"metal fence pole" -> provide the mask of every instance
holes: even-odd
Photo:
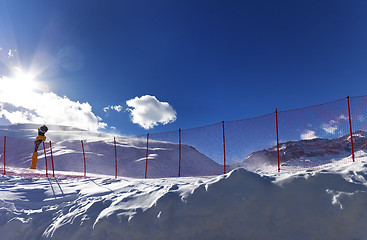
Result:
[[[114,136],[114,143],[115,157],[115,178],[117,178],[117,156],[116,143],[116,139]]]
[[[48,173],[47,160],[46,151],[44,141],[43,144],[45,158],[45,163],[46,173],[46,177],[48,177]]]
[[[50,143],[50,147],[51,157],[52,167],[53,173],[53,177],[55,177],[54,168],[53,156],[52,149],[51,141],[48,143]]]
[[[147,174],[148,160],[148,153],[149,139],[149,134],[147,134],[147,142],[146,155],[146,159],[145,174],[145,180],[147,178]]]
[[[84,177],[86,177],[86,163],[85,154],[83,140],[81,140],[83,154],[84,162]]]
[[[349,96],[347,96],[348,113],[349,118],[349,122],[350,134],[351,146],[352,156],[353,162],[355,162],[354,147],[353,141],[352,130],[351,118],[350,109],[350,105]]]
[[[182,176],[181,175],[181,127],[179,130],[179,166],[178,177]]]
[[[225,134],[224,121],[222,121],[223,138],[223,147],[224,163],[224,174],[226,174],[226,153],[225,149],[226,151],[225,144]]]
[[[277,149],[278,165],[278,172],[280,172],[280,159],[279,144],[279,139],[278,124],[278,115],[277,108],[275,112],[276,114],[276,128],[277,144]]]
[[[6,160],[6,157],[5,159],[6,153],[6,136],[4,136],[4,150],[3,154],[4,156],[4,160],[3,167],[4,167],[3,171],[3,175],[6,175],[6,169],[5,171],[6,162],[5,164]]]

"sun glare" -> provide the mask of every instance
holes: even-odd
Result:
[[[34,75],[30,73],[24,73],[21,71],[17,71],[14,75],[13,77],[3,77],[0,82],[1,91],[5,92],[8,94],[16,95],[24,98],[28,96],[33,93],[36,88],[37,90],[37,85],[38,85],[34,78]]]
[[[29,89],[31,90],[35,88],[35,84],[34,77],[30,74],[20,73],[15,76],[14,81],[20,84],[23,84],[24,86],[24,88]]]

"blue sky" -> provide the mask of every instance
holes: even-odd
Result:
[[[31,79],[44,87],[33,90],[44,96],[41,100],[50,103],[38,106],[44,108],[65,106],[65,110],[45,113],[29,106],[40,95],[28,95],[33,100],[22,103],[8,100],[13,94],[0,98],[6,113],[0,119],[1,125],[17,121],[14,109],[28,110],[26,117],[29,121],[44,121],[48,123],[77,123],[79,127],[91,120],[106,124],[104,131],[114,131],[126,135],[135,135],[191,128],[219,122],[254,117],[274,112],[275,108],[286,110],[309,106],[350,96],[366,95],[367,81],[367,2],[358,0],[352,1],[185,1],[117,1],[30,1],[0,1],[0,77],[10,77],[21,73],[37,72]],[[135,122],[145,121],[137,108],[150,105],[147,117],[162,118],[161,123],[149,129],[132,122],[131,112],[125,109],[137,110]],[[80,118],[66,115],[80,116],[69,110],[82,111]],[[107,106],[119,106],[117,111]],[[126,102],[135,99],[130,106]]]

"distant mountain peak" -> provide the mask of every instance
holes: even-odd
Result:
[[[352,153],[351,151],[350,134],[348,134],[334,139],[316,138],[308,140],[290,141],[279,144],[280,163],[284,166],[311,167],[336,161],[349,157]],[[265,166],[276,166],[278,163],[277,146],[273,146],[273,147],[251,153],[240,163],[235,163],[231,165],[232,168],[239,167],[244,167],[252,171],[255,171],[261,169]],[[362,151],[362,155],[367,155],[367,131],[357,131],[353,132],[354,152]]]

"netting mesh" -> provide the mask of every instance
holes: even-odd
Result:
[[[117,176],[123,176],[141,178],[145,178],[146,152],[146,148],[147,144],[146,141],[146,137],[136,138],[129,138],[118,137],[116,140],[117,170]],[[107,158],[109,159],[107,164],[109,164],[113,167],[115,163],[113,152],[112,139],[109,147],[103,150],[110,152]],[[100,161],[101,164],[105,164],[106,162]],[[89,163],[90,166],[94,163]],[[113,169],[109,170],[113,172]]]
[[[223,165],[224,161],[223,154],[223,141],[222,124],[218,123],[209,126],[197,128],[182,130],[181,136],[182,142],[182,155],[181,170],[182,176],[187,176],[214,175],[223,173]]]
[[[178,176],[179,162],[179,131],[173,131],[169,132],[152,134],[149,134],[149,138],[145,139],[145,143],[148,140],[148,151],[144,151],[144,155],[143,160],[149,162],[145,162],[147,169],[147,178],[170,177],[174,177]]]
[[[241,120],[224,122],[202,127],[147,135],[138,137],[120,137],[108,139],[94,140],[72,141],[52,142],[53,160],[52,164],[50,142],[45,142],[48,175],[51,175],[52,170],[79,172],[81,177],[84,173],[91,173],[142,178],[149,178],[218,175],[238,167],[244,167],[252,171],[260,171],[271,172],[278,171],[278,166],[283,171],[290,171],[316,168],[330,164],[366,160],[367,156],[367,96],[347,98],[315,106],[289,111],[280,111],[259,117]],[[35,141],[16,138],[7,135],[5,143],[4,137],[0,137],[0,170],[4,173],[4,151],[6,160],[6,166],[28,169],[30,165]],[[43,144],[38,148],[38,157],[37,170],[46,170],[46,165]],[[278,148],[280,161],[278,165]],[[354,132],[351,140],[351,131]],[[279,138],[279,146],[276,145]]]
[[[230,169],[239,166],[245,166],[250,169],[253,170],[258,168],[258,166],[270,165],[272,166],[277,164],[277,159],[275,149],[271,149],[276,145],[276,121],[275,115],[274,113],[266,115],[260,117],[236,121],[225,122],[225,137],[227,163]],[[269,154],[262,154],[262,150],[271,148]]]
[[[351,117],[353,136],[353,140],[355,157],[356,161],[365,160],[367,157],[365,153],[367,148],[367,96],[363,96],[359,97],[350,97],[350,107]]]
[[[34,150],[34,142],[30,140],[27,140],[15,138],[7,136],[6,137],[6,166],[12,166],[10,167],[17,166],[26,168],[28,167],[29,168],[31,160],[32,153]],[[45,169],[44,153],[42,143],[39,147],[39,165],[40,169]]]
[[[349,138],[350,137],[348,115],[348,107],[346,99],[341,100],[296,110],[280,112],[278,114],[280,150],[280,159],[283,169],[295,166],[302,168],[309,168],[337,161],[347,157],[351,155],[351,148]]]
[[[66,141],[61,143],[57,142],[52,143],[53,158],[55,170],[60,171],[68,171],[84,173],[84,163],[82,149],[81,141]],[[93,155],[98,155],[97,149],[90,149],[88,145],[84,141],[84,147]],[[47,142],[46,146],[47,152],[47,158],[48,162],[51,159],[50,154],[49,144]],[[94,163],[93,169],[98,169],[99,168],[98,163]],[[92,169],[88,169],[92,173],[96,173],[92,171]],[[98,172],[102,174],[102,171]],[[48,168],[50,169],[49,163]],[[89,159],[86,157],[87,161]],[[103,167],[106,168],[107,166]],[[103,171],[106,172],[108,171]]]
[[[14,167],[28,169],[31,164],[32,154],[34,150],[34,141],[10,137],[8,135],[5,140],[6,149],[5,154],[6,163],[6,167]],[[46,170],[45,150],[46,148],[47,164],[47,170],[51,172],[52,170],[52,165],[50,155],[49,142],[44,142],[39,146],[38,150],[38,154],[37,169],[42,170]],[[3,172],[4,169],[3,167],[4,165],[4,137],[1,141],[2,149],[2,162],[1,166]]]

